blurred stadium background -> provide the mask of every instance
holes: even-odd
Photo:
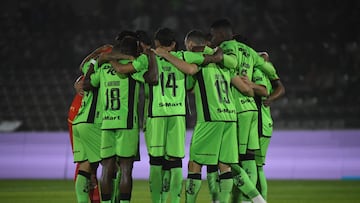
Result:
[[[227,17],[233,21],[235,32],[245,35],[256,50],[268,52],[286,88],[286,96],[272,105],[275,132],[269,155],[272,159],[267,167],[272,178],[360,179],[360,101],[359,89],[360,85],[360,1],[346,1],[332,0],[328,1],[312,0],[299,1],[269,0],[238,1],[234,0],[211,1],[201,0],[160,0],[154,1],[134,0],[130,1],[120,0],[53,0],[30,1],[26,0],[4,0],[0,9],[0,59],[1,63],[0,86],[0,169],[0,178],[30,178],[36,174],[35,178],[72,178],[74,167],[67,132],[67,112],[74,95],[73,82],[79,74],[78,66],[84,57],[95,48],[106,43],[113,43],[115,36],[123,29],[140,29],[148,31],[151,36],[157,28],[166,26],[175,29],[180,48],[183,48],[183,38],[190,29],[197,28],[207,32],[212,21],[220,17]],[[187,118],[189,131],[193,128],[196,119],[194,113]],[[146,151],[142,164],[147,165]],[[143,170],[138,174],[147,175]],[[54,172],[49,175],[43,171]],[[191,111],[196,112],[193,105]]]
[[[75,79],[79,74],[78,66],[83,58],[91,51],[100,45],[113,42],[114,36],[124,29],[144,29],[151,35],[161,26],[167,26],[177,31],[180,48],[183,48],[183,38],[190,29],[197,28],[208,32],[211,22],[220,17],[227,17],[232,20],[236,32],[246,36],[256,50],[269,52],[272,61],[275,65],[287,90],[285,97],[274,104],[272,109],[276,129],[344,129],[360,127],[360,93],[358,95],[360,71],[360,22],[359,1],[346,1],[332,0],[325,3],[319,0],[311,1],[261,0],[247,1],[224,0],[220,1],[192,0],[157,0],[156,2],[139,0],[128,1],[120,0],[82,0],[74,1],[68,0],[56,1],[42,0],[36,1],[20,0],[2,1],[0,17],[0,47],[1,67],[0,82],[1,86],[0,121],[20,121],[21,125],[15,130],[26,131],[63,131],[67,129],[66,121],[67,111],[74,94],[72,86]],[[192,129],[196,115],[190,115],[188,121],[188,127]]]

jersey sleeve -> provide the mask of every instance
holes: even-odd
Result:
[[[205,58],[204,57],[202,52],[197,52],[183,51],[185,52],[180,52],[181,55],[182,53],[182,59],[188,63],[193,64],[201,65],[204,61]]]
[[[148,71],[146,70],[142,70],[138,72],[136,72],[131,74],[131,76],[133,79],[142,83],[145,83],[144,74]]]
[[[267,85],[265,78],[265,76],[263,72],[258,69],[254,69],[253,77],[252,79],[254,83],[258,85],[265,86],[267,88],[268,88]]]
[[[106,66],[110,66],[112,65],[108,63],[104,63],[101,67],[96,69],[94,73],[90,75],[90,81],[92,86],[95,87],[99,87],[100,85],[100,76],[102,69]]]
[[[254,57],[255,61],[254,68],[257,68],[261,70],[270,80],[274,80],[279,79],[278,74],[277,76],[276,71],[272,63],[265,61],[257,52],[253,51],[252,50],[252,54]]]
[[[147,55],[143,54],[140,55],[140,56],[135,59],[132,63],[133,66],[136,71],[136,72],[140,72],[144,70],[147,70],[148,68],[148,59]]]
[[[224,56],[223,62],[225,67],[230,68],[236,68],[238,64],[238,54],[236,42],[230,41],[225,41],[227,42],[223,42],[220,46],[223,50]]]

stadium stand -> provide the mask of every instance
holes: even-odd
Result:
[[[343,129],[360,127],[360,93],[358,95],[360,71],[360,26],[360,2],[354,1],[348,2],[333,0],[325,4],[321,1],[299,1],[295,2],[283,0],[271,1],[243,1],[227,0],[223,1],[187,0],[158,1],[162,6],[156,6],[149,1],[80,1],[76,3],[72,1],[32,1],[21,0],[17,1],[5,1],[0,16],[0,56],[1,62],[0,87],[1,93],[0,109],[0,121],[21,121],[22,125],[16,130],[33,131],[61,131],[67,129],[66,121],[67,111],[74,94],[73,83],[79,73],[78,67],[83,57],[99,45],[112,42],[115,35],[123,29],[144,29],[151,33],[161,26],[169,26],[179,33],[178,40],[181,49],[184,35],[192,28],[198,28],[207,31],[212,21],[221,16],[226,16],[232,20],[236,31],[248,37],[254,48],[260,51],[268,51],[272,60],[278,71],[286,88],[286,97],[272,105],[275,129]],[[194,114],[188,116],[188,127],[193,128],[195,119]],[[89,2],[83,7],[78,4]]]

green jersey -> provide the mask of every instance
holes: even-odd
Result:
[[[270,137],[272,135],[273,127],[273,121],[271,116],[270,107],[268,106],[263,105],[262,101],[266,99],[266,97],[264,97],[256,96],[255,98],[259,111],[259,127],[261,127],[262,133],[262,135]],[[258,69],[254,70],[253,78],[253,82],[256,84],[261,85],[266,87],[268,94],[271,94],[273,90],[272,87],[271,83],[269,79],[263,72]]]
[[[232,72],[232,76],[236,75],[240,75],[243,68],[245,64],[252,64],[250,65],[246,65],[249,69],[253,69],[253,62],[251,57],[246,57],[242,50],[244,50],[240,47],[240,43],[234,40],[228,40],[230,41],[225,41],[219,45],[224,50],[224,54],[235,56],[237,60],[237,68]],[[238,113],[249,111],[257,111],[257,109],[254,98],[252,97],[247,96],[241,93],[237,88],[233,87],[231,89],[235,104],[237,112]],[[250,80],[252,76],[252,71],[248,71],[249,75],[248,76]]]
[[[195,99],[197,115],[197,122],[226,121],[236,121],[236,111],[232,96],[230,89],[231,79],[231,69],[226,68],[222,68],[218,65],[213,63],[209,63],[206,67],[200,67],[200,70],[192,77],[188,77],[188,89],[192,89],[191,86],[192,83],[195,95]],[[209,49],[205,49],[204,53],[208,54],[212,54]]]
[[[81,123],[101,123],[102,118],[101,117],[101,109],[100,100],[98,96],[98,88],[96,88],[92,91],[85,91],[83,96],[81,105],[77,114],[73,122],[73,126],[74,125]],[[91,61],[86,62],[82,68],[82,71],[84,75],[86,74],[89,69],[91,64],[94,65],[94,69],[96,70],[98,69],[98,65],[97,61],[93,60],[89,60]]]
[[[109,129],[129,129],[138,128],[138,109],[139,83],[130,76],[116,73],[116,72],[109,63],[104,63],[95,73],[91,75],[91,84],[95,87],[100,87],[99,92],[101,99],[102,108],[103,112],[102,120],[102,124],[101,128],[104,130]],[[128,60],[120,60],[118,63],[125,64],[129,62]]]
[[[150,85],[146,84],[148,89],[148,97],[149,99],[147,116],[150,117],[186,116],[186,75],[175,67],[175,66],[165,59],[157,56],[156,58],[158,66],[159,82],[157,85]],[[204,57],[198,53],[178,51],[179,52],[171,52],[172,55],[189,63],[200,64],[204,61]]]

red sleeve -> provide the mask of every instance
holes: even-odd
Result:
[[[82,96],[80,94],[76,94],[72,102],[68,112],[68,122],[71,123],[72,123],[72,122],[76,116],[81,105],[82,100]]]

